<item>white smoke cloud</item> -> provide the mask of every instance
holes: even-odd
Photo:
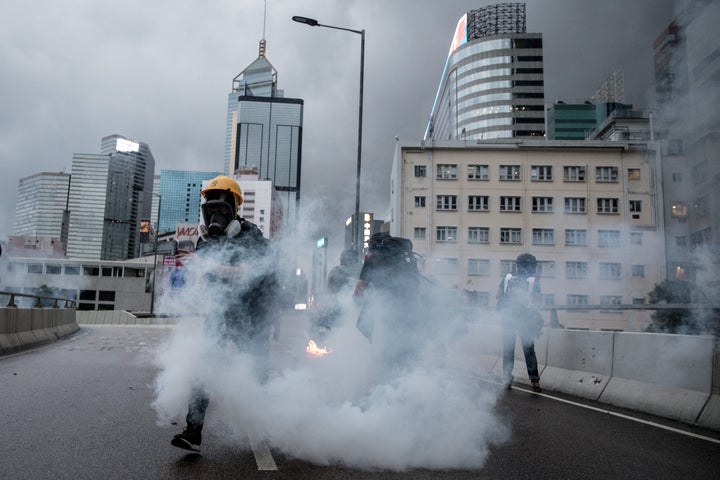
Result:
[[[240,283],[233,284],[233,292],[208,291],[202,287],[200,268],[189,261],[189,280],[185,295],[159,299],[160,312],[197,312],[197,317],[182,319],[155,358],[158,369],[153,406],[160,426],[184,422],[191,388],[200,382],[211,397],[205,427],[235,447],[248,434],[288,456],[321,465],[341,465],[353,468],[403,470],[414,468],[480,468],[483,464],[491,447],[509,439],[509,427],[494,411],[498,390],[445,367],[445,356],[462,337],[463,321],[442,306],[443,314],[424,311],[429,316],[443,321],[418,323],[408,330],[387,329],[384,319],[385,304],[372,311],[375,327],[371,344],[356,328],[359,306],[351,299],[351,287],[347,287],[336,299],[339,315],[331,331],[317,341],[320,346],[329,346],[333,352],[319,359],[305,355],[305,343],[318,331],[307,328],[303,338],[280,337],[279,342],[272,342],[267,379],[258,380],[251,356],[216,338],[202,324],[219,316],[225,295],[237,294]],[[388,353],[411,348],[418,354],[406,369],[388,362],[394,358]]]

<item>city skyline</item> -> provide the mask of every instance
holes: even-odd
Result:
[[[115,132],[150,144],[160,169],[214,170],[223,168],[225,98],[230,80],[256,56],[258,42],[263,36],[263,0],[236,5],[187,5],[171,12],[163,25],[145,24],[169,13],[151,4],[91,7],[81,1],[68,24],[53,22],[61,7],[49,2],[46,9],[15,4],[0,7],[3,29],[8,38],[0,52],[5,72],[2,93],[7,115],[0,125],[0,152],[6,172],[0,185],[5,193],[0,214],[0,239],[6,239],[12,232],[18,179],[42,172],[69,172],[73,152],[93,150],[98,138]],[[321,23],[366,29],[367,38],[361,210],[388,217],[389,175],[395,136],[414,141],[422,137],[456,21],[467,11],[496,3],[483,1],[421,2],[400,1],[389,4],[371,1],[349,7],[338,2],[320,1],[302,3],[267,1],[267,54],[280,73],[280,87],[306,102],[303,154],[303,197],[300,214],[315,218],[322,212],[324,231],[300,218],[310,233],[329,234],[335,246],[341,243],[344,219],[352,212],[356,139],[357,80],[359,43],[354,36],[294,24],[289,18],[296,14],[317,18]],[[642,108],[650,106],[653,76],[652,42],[674,17],[673,2],[577,2],[557,1],[526,1],[528,31],[543,33],[546,100],[588,98],[614,69],[624,70],[627,102]],[[105,17],[129,26],[123,30],[104,28]],[[209,30],[203,35],[185,33],[197,28]],[[134,65],[128,77],[121,66]]]

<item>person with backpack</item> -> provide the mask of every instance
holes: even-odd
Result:
[[[511,389],[513,378],[514,358],[516,333],[520,338],[528,374],[533,391],[541,392],[538,367],[534,344],[534,339],[540,335],[543,324],[543,319],[536,307],[541,299],[540,280],[536,277],[537,261],[533,254],[524,253],[517,256],[515,274],[508,273],[500,284],[497,296],[497,308],[501,315],[502,321],[503,357],[503,381],[506,388]]]
[[[195,299],[209,306],[210,311],[217,312],[205,319],[205,334],[222,344],[232,342],[240,352],[247,352],[252,356],[258,381],[265,379],[273,314],[279,291],[277,260],[274,249],[257,226],[238,215],[238,208],[243,202],[241,189],[234,179],[221,175],[210,181],[207,187],[202,191],[200,235],[194,254],[184,261],[188,271],[202,280],[202,298]],[[202,380],[192,388],[186,419],[186,426],[183,431],[172,438],[171,444],[178,448],[199,452],[205,415],[210,396]]]
[[[381,323],[383,334],[383,361],[385,368],[394,371],[401,371],[411,366],[419,351],[424,340],[423,333],[424,318],[420,290],[420,275],[411,239],[390,236],[387,232],[373,234],[368,241],[368,252],[365,257],[353,295],[355,299],[362,307],[356,326],[372,343],[375,326]]]

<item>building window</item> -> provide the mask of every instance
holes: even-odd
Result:
[[[711,231],[710,227],[704,229],[697,232],[691,233],[690,238],[690,244],[691,248],[695,248],[704,245],[709,244],[711,240]]]
[[[672,217],[679,218],[685,218],[687,215],[687,205],[683,202],[673,202],[671,206],[671,213]]]
[[[43,264],[41,263],[37,264],[31,263],[27,265],[27,273],[30,274],[42,274],[43,272]]]
[[[563,180],[566,182],[585,182],[585,175],[586,171],[584,166],[565,166],[563,169]]]
[[[706,180],[708,173],[707,174],[708,166],[708,161],[704,160],[693,166],[691,171],[692,179],[694,185],[698,185],[702,183]]]
[[[537,229],[533,228],[532,231],[532,241],[533,245],[554,245],[554,229]]]
[[[696,217],[702,217],[708,214],[708,197],[704,196],[696,199],[693,203],[693,211]]]
[[[599,275],[601,279],[616,279],[621,277],[621,263],[601,262],[599,265],[600,273]]]
[[[536,272],[539,277],[546,278],[550,278],[555,277],[555,261],[537,261],[537,270]]]
[[[687,237],[685,236],[677,236],[676,239],[676,245],[679,246],[686,246],[687,244]]]
[[[565,246],[587,246],[587,230],[583,229],[565,229]]]
[[[438,226],[436,229],[436,240],[439,242],[453,243],[457,242],[457,227],[443,226]]]
[[[588,295],[568,294],[566,302],[568,306],[577,306],[588,305],[588,301],[589,299]]]
[[[621,305],[622,301],[622,297],[621,296],[611,295],[602,295],[604,296],[600,296],[600,304],[603,305]]]
[[[629,212],[634,213],[640,213],[642,210],[642,204],[641,200],[629,200]]]
[[[553,197],[532,197],[532,212],[541,213],[549,213],[553,212]]]
[[[522,200],[520,196],[500,196],[500,212],[521,212],[521,202]]]
[[[521,230],[520,228],[500,228],[500,244],[521,244],[522,241]]]
[[[416,208],[424,208],[426,205],[426,197],[424,196],[415,196],[414,199]]]
[[[616,183],[618,180],[618,167],[610,166],[603,167],[596,167],[596,182],[601,183]]]
[[[631,181],[639,181],[641,178],[641,170],[637,168],[629,168],[628,171],[628,180]]]
[[[61,265],[55,265],[47,264],[46,267],[46,274],[61,274],[62,269]]]
[[[633,298],[632,300],[632,304],[638,305],[645,304],[646,302],[645,298],[639,297],[641,298]]]
[[[414,173],[415,177],[426,177],[426,166],[424,165],[415,165],[414,168]]]
[[[436,260],[436,272],[439,274],[456,274],[458,270],[457,258],[440,258]]]
[[[672,173],[672,182],[675,183],[681,183],[682,181],[682,173],[674,172],[676,173]]]
[[[519,165],[500,165],[500,177],[499,175],[500,180],[509,181],[517,181],[521,180],[520,167]]]
[[[619,213],[619,200],[616,198],[597,198],[597,213],[602,214],[615,214]]]
[[[555,295],[553,294],[541,294],[542,300],[542,305],[545,306],[554,306],[555,304]]]
[[[441,164],[437,166],[436,178],[440,180],[457,180],[457,165],[453,164]]]
[[[633,245],[642,245],[643,233],[641,232],[631,232],[630,237],[630,243]]]
[[[472,243],[489,244],[489,227],[468,227],[468,243]]]
[[[616,247],[620,246],[620,230],[598,230],[598,247]]]
[[[644,265],[633,265],[631,266],[632,276],[635,277],[644,277],[645,275],[645,270]]]
[[[489,165],[468,165],[468,180],[489,180]]]
[[[565,263],[566,271],[566,278],[587,278],[588,272],[588,263],[586,262],[570,261]]]
[[[586,213],[586,199],[578,197],[567,197],[564,199],[565,207],[565,213]]]
[[[490,261],[487,259],[483,259],[469,258],[468,261],[468,275],[481,275],[485,276],[489,275],[490,267]]]
[[[414,239],[419,240],[424,240],[426,237],[426,228],[424,227],[415,227],[414,230]]]
[[[544,165],[540,166],[531,166],[531,181],[552,181],[552,166],[548,165]]]
[[[501,260],[500,263],[500,275],[504,277],[506,274],[511,273],[515,270],[515,261],[513,260]]]
[[[436,200],[436,210],[457,210],[457,195],[437,195]]]
[[[489,211],[489,196],[471,195],[468,198],[468,211]]]

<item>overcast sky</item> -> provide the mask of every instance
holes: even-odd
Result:
[[[72,153],[99,153],[101,137],[115,133],[149,144],[156,161],[156,174],[162,169],[219,170],[223,168],[227,97],[234,77],[258,56],[258,44],[263,35],[263,0],[63,0],[0,0],[0,240],[12,234],[18,179],[41,172],[71,172]],[[421,140],[456,23],[466,11],[499,2],[483,0],[267,0],[267,58],[278,71],[278,83],[287,96],[305,101],[304,119],[302,197],[314,219],[322,223],[312,234],[327,235],[335,245],[342,242],[343,219],[354,211],[360,35],[323,28],[313,28],[290,21],[293,15],[312,17],[325,24],[366,30],[362,192],[361,209],[387,220],[390,170],[396,135],[406,142]],[[614,69],[624,70],[626,102],[640,109],[652,105],[653,41],[674,17],[673,0],[527,0],[527,30],[543,34],[546,102],[587,98]],[[310,208],[311,202],[324,208]]]

